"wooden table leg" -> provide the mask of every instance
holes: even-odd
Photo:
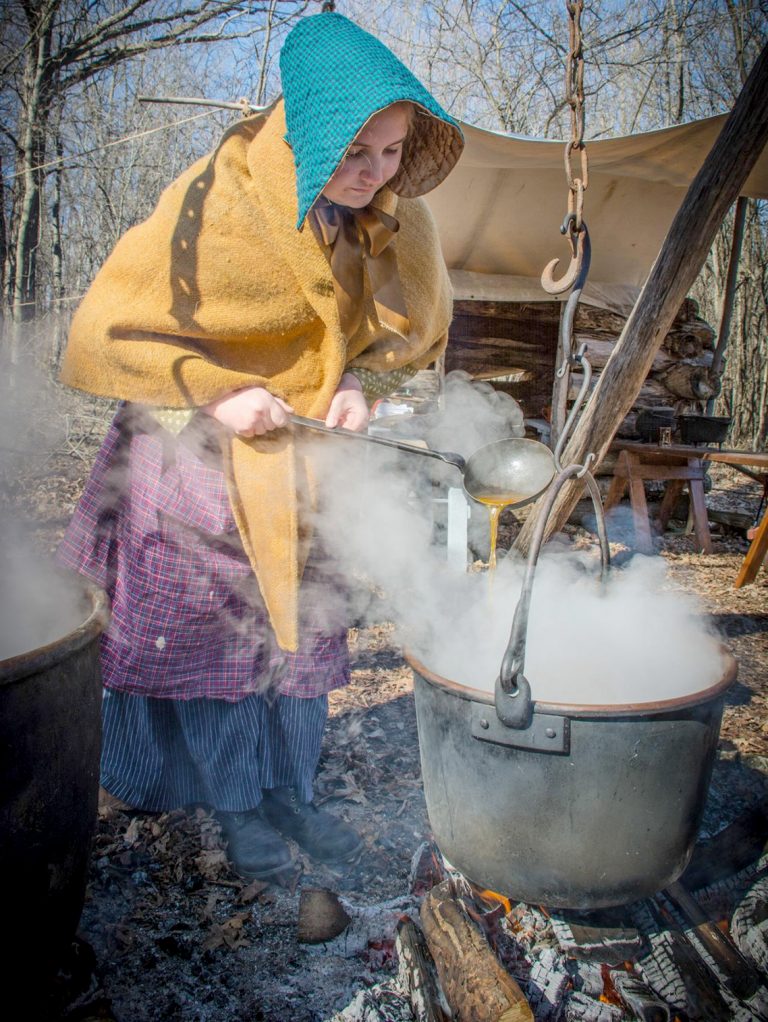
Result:
[[[621,502],[627,485],[629,473],[629,463],[626,451],[621,451],[617,459],[613,472],[613,477],[609,486],[604,502],[604,511],[607,512]]]
[[[664,532],[671,516],[674,511],[677,501],[684,487],[684,480],[674,479],[667,482],[663,498],[660,507],[658,521],[660,531]]]
[[[693,458],[689,463],[689,468],[696,473],[695,477],[690,479],[688,483],[693,513],[694,531],[699,550],[710,555],[713,551],[713,547],[709,528],[703,481],[704,470],[701,461]]]
[[[739,588],[754,581],[763,562],[768,552],[768,510],[766,510],[759,525],[739,571],[737,578],[734,584],[734,588]]]
[[[635,530],[637,548],[640,553],[653,554],[653,546],[642,472],[642,466],[639,459],[636,455],[627,453],[630,501],[633,512],[633,522]]]

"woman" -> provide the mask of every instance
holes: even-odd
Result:
[[[369,416],[363,388],[390,385],[435,360],[444,349],[451,312],[450,289],[433,222],[419,196],[441,182],[458,159],[463,143],[459,128],[389,50],[340,14],[325,13],[301,20],[280,52],[284,101],[228,130],[213,154],[199,161],[165,191],[152,217],[123,236],[75,314],[62,372],[64,383],[123,401],[60,550],[60,559],[109,590],[114,617],[101,645],[105,691],[102,786],[114,797],[135,808],[159,810],[200,802],[214,807],[234,866],[244,877],[278,877],[292,862],[286,835],[321,862],[353,858],[362,842],[352,828],[312,804],[312,788],[327,711],[327,692],[348,682],[346,631],[339,581],[312,542],[313,469],[287,419],[292,411],[347,428],[364,430]]]

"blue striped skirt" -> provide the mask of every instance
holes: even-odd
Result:
[[[261,801],[263,789],[288,786],[297,787],[300,799],[310,802],[328,708],[327,695],[308,698],[251,695],[236,702],[218,699],[173,700],[139,696],[108,689],[104,691],[101,784],[110,793],[138,810],[161,811],[201,804],[221,811],[240,812],[255,808]]]

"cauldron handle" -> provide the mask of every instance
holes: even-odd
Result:
[[[580,477],[584,479],[595,509],[597,531],[601,555],[600,581],[605,583],[610,565],[610,555],[601,496],[594,476],[581,465],[571,465],[559,472],[551,484],[537,517],[527,563],[526,573],[514,616],[509,639],[495,686],[495,705],[498,719],[508,727],[522,729],[530,725],[532,714],[531,687],[524,674],[527,631],[534,576],[547,522],[556,499],[565,482],[574,477]]]

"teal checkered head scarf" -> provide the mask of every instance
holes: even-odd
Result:
[[[281,50],[280,63],[287,127],[287,139],[293,151],[298,191],[298,229],[339,165],[351,143],[372,115],[395,103],[408,101],[415,105],[417,113],[406,143],[399,172],[387,185],[404,198],[422,195],[437,186],[453,168],[465,144],[459,127],[415,77],[385,45],[341,14],[327,12],[302,19],[289,34]]]

